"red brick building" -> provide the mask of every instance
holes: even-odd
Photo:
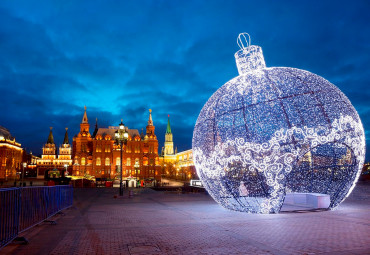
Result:
[[[116,144],[114,135],[119,127],[98,128],[97,123],[95,125],[95,130],[91,136],[90,127],[85,106],[85,110],[80,127],[80,131],[73,139],[73,148],[72,152],[73,166],[73,175],[80,176],[90,175],[99,178],[110,178],[114,179],[120,175],[120,160],[121,148]],[[124,178],[133,177],[138,180],[151,179],[160,180],[160,166],[158,152],[158,142],[155,131],[151,114],[151,110],[149,110],[149,117],[145,134],[139,134],[138,129],[126,129],[129,135],[127,144],[123,146],[123,154],[122,161]]]

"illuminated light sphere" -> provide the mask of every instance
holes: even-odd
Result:
[[[363,164],[365,152],[365,140],[363,127],[358,114],[346,96],[334,85],[320,76],[301,69],[285,67],[266,67],[261,47],[250,44],[249,34],[243,33],[238,36],[238,44],[241,48],[235,55],[239,75],[225,84],[212,95],[201,110],[194,129],[192,145],[194,161],[198,175],[207,191],[219,204],[228,209],[253,213],[279,213],[287,193],[315,193],[330,195],[330,208],[336,207],[349,195],[358,179]]]

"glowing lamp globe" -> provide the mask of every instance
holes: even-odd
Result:
[[[358,179],[363,164],[365,152],[365,140],[363,127],[358,114],[346,96],[334,85],[320,76],[301,69],[285,67],[266,67],[261,47],[250,44],[249,34],[243,33],[238,36],[238,44],[241,48],[235,55],[239,75],[220,87],[209,99],[201,110],[194,129],[192,142],[194,161],[198,175],[207,191],[219,204],[228,209],[253,213],[276,213],[280,211],[286,195],[291,193],[322,194],[330,196],[329,208],[335,208],[349,195]]]

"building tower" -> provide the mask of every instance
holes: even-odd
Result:
[[[54,165],[57,163],[56,158],[57,160],[56,151],[56,146],[54,142],[54,139],[52,131],[52,127],[50,127],[50,130],[48,138],[46,144],[42,147],[43,152],[41,156],[41,159],[37,159],[36,161],[37,169],[37,178],[44,178],[46,173],[47,173],[46,170],[52,170],[56,168],[58,166]]]
[[[86,109],[87,109],[85,105],[84,109],[84,113],[82,121],[80,125],[80,133],[84,136],[83,134],[85,134],[85,136],[89,133],[89,129],[90,125],[89,125],[87,116]]]
[[[171,131],[170,120],[170,115],[168,115],[168,120],[167,127],[165,135],[165,141],[164,152],[164,156],[173,155],[174,155],[174,149],[173,136]]]
[[[71,151],[72,153],[71,147],[69,143],[68,134],[68,128],[65,128],[66,130],[63,143],[59,148],[59,152],[58,159],[61,160],[68,160],[64,163],[71,166]]]
[[[80,131],[73,139],[73,148],[72,152],[73,164],[73,173],[76,175],[81,175],[90,174],[92,167],[92,138],[90,132],[89,134],[89,129],[90,125],[89,125],[86,111],[86,107],[85,105],[82,121],[80,124]]]
[[[149,114],[148,125],[146,127],[146,133],[150,138],[150,136],[154,136],[155,127],[154,127],[151,113],[152,111],[153,110],[149,109]]]
[[[56,147],[54,141],[54,139],[52,131],[52,127],[50,127],[50,130],[48,138],[46,143],[43,147],[43,150],[42,159],[48,159],[52,160],[56,159]]]

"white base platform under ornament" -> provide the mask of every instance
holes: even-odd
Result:
[[[329,207],[330,203],[330,195],[325,194],[313,193],[287,193],[285,197],[284,203],[281,211],[285,211],[297,209],[297,210],[301,208],[302,209],[325,209]]]

